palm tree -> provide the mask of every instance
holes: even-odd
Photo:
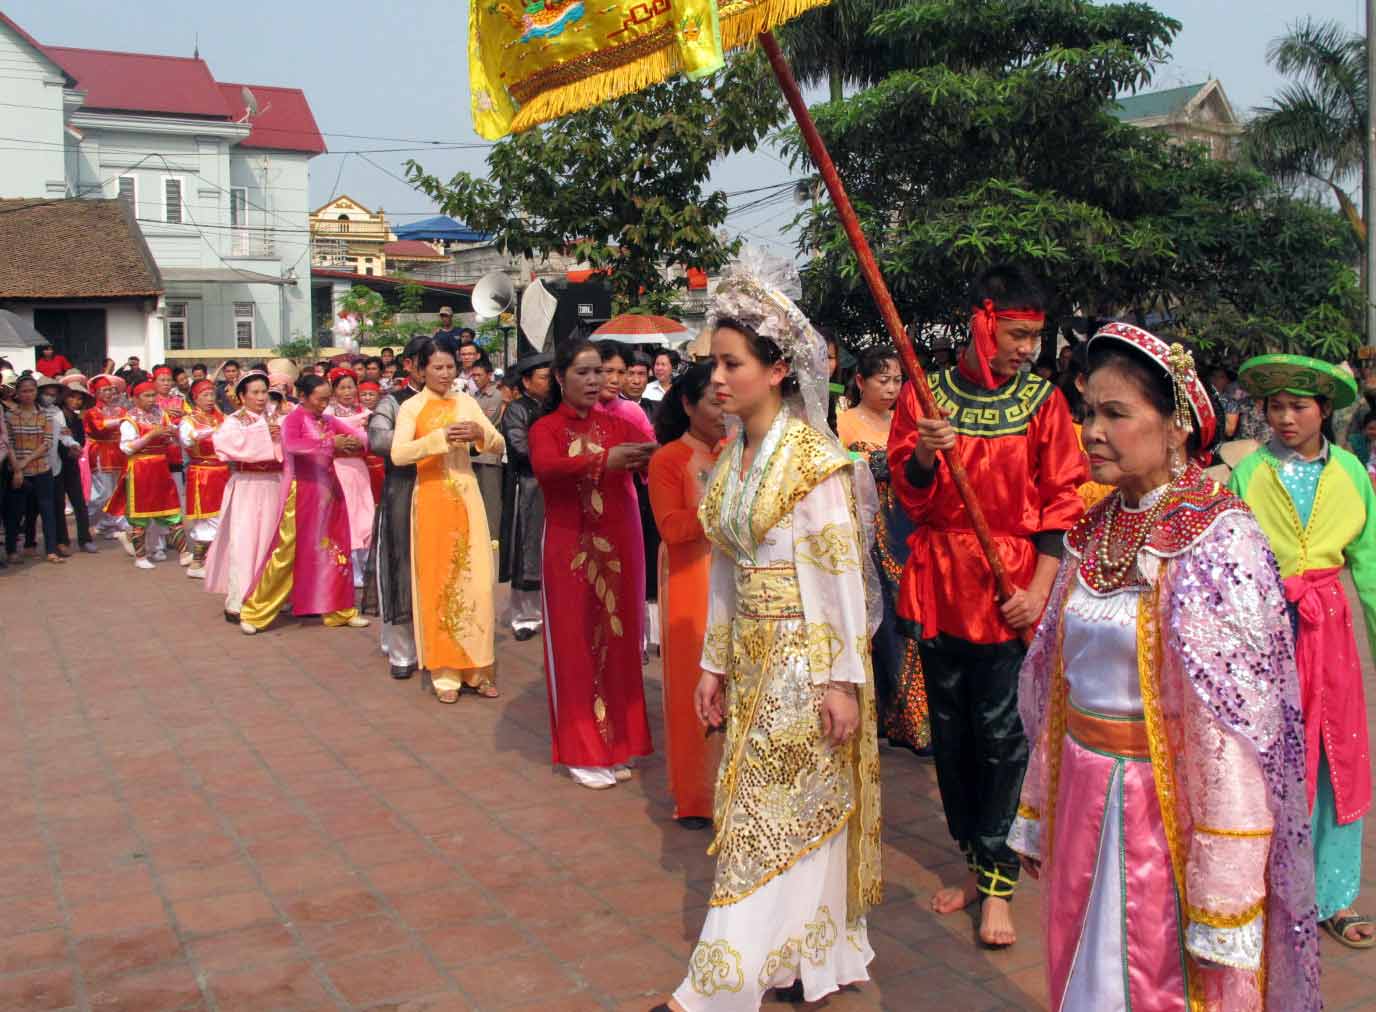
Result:
[[[1331,192],[1360,240],[1365,241],[1367,224],[1341,181],[1371,170],[1365,163],[1365,141],[1368,116],[1366,46],[1364,37],[1350,32],[1337,22],[1318,22],[1308,18],[1291,26],[1287,34],[1273,41],[1268,50],[1268,62],[1281,73],[1293,78],[1275,97],[1272,105],[1261,108],[1247,129],[1244,150],[1257,166],[1284,184],[1293,185],[1316,182]]]
[[[867,33],[879,15],[906,5],[909,0],[834,0],[826,6],[813,8],[778,29],[779,40],[797,79],[804,85],[828,84],[830,102],[843,99],[843,87],[847,84],[869,85],[881,80],[888,72],[905,64],[906,45]]]

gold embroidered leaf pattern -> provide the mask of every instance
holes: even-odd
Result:
[[[576,571],[582,567],[589,557],[587,551],[579,551],[574,557],[570,565],[571,570]]]
[[[592,540],[595,548],[600,552],[609,553],[612,549],[611,543],[605,538],[601,536],[595,535]]]
[[[819,531],[801,538],[795,543],[795,557],[798,562],[811,565],[832,575],[838,575],[859,570],[860,566],[856,537],[848,526],[836,523],[828,523]]]
[[[607,568],[614,573],[622,573],[622,568],[621,563],[617,560],[614,559],[607,562]]]
[[[593,489],[589,495],[589,501],[592,509],[596,515],[600,516],[604,511],[604,504],[602,495],[597,489]]]
[[[620,637],[625,633],[620,619],[613,614],[609,619],[610,628],[615,636]]]
[[[808,665],[814,675],[829,674],[844,648],[843,642],[830,623],[807,623],[803,628],[804,642],[804,650]]]
[[[571,442],[568,448],[568,457],[574,457],[581,455],[583,451],[583,441],[581,437],[575,437]]]
[[[744,979],[741,954],[723,940],[699,941],[690,958],[689,977],[694,991],[704,997],[710,997],[720,991],[736,993],[743,989]]]
[[[594,585],[596,596],[600,599],[604,599],[606,592],[606,584],[604,578],[599,576],[596,580]]]
[[[702,658],[709,664],[716,668],[724,669],[728,662],[731,640],[731,622],[721,622],[708,627],[704,637]]]

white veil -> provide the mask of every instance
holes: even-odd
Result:
[[[801,280],[794,264],[753,247],[745,247],[718,283],[708,309],[707,326],[714,329],[720,319],[734,319],[779,346],[799,389],[784,399],[790,414],[806,422],[843,454],[847,453],[828,423],[830,368],[825,340],[795,303],[801,296]],[[851,473],[856,515],[860,527],[868,633],[873,636],[882,618],[882,600],[878,573],[873,554],[879,501],[872,473],[864,461],[851,460]]]

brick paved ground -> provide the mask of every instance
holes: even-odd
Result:
[[[5,661],[0,718],[0,1010],[126,1010],[130,1012],[384,1009],[396,1012],[457,1012],[472,1009],[647,1009],[679,980],[704,912],[711,871],[704,834],[684,831],[671,822],[662,761],[650,759],[633,782],[602,794],[582,790],[550,770],[539,641],[498,643],[504,699],[443,707],[423,697],[415,681],[394,683],[376,651],[376,633],[291,623],[251,639],[221,620],[219,602],[169,564],[138,573],[117,550],[57,567],[35,563],[0,573]],[[886,904],[872,916],[873,983],[812,1007],[830,1010],[1041,1008],[1044,995],[1035,923],[1036,888],[1025,888],[1014,908],[1023,943],[1001,954],[976,951],[969,916],[938,919],[924,911],[931,888],[962,870],[943,828],[932,769],[904,753],[885,752]],[[1376,953],[1352,953],[1324,941],[1325,987],[1329,1008],[1368,1008],[1376,997]],[[645,680],[658,733],[659,668],[652,663]],[[1376,899],[1368,861],[1368,909]]]

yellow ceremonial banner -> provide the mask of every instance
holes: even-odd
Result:
[[[724,53],[813,7],[824,6],[830,0],[535,0],[522,6],[518,0],[478,0],[469,7],[469,61],[472,113],[476,131],[492,140],[641,89],[681,72],[694,79],[720,69]]]

